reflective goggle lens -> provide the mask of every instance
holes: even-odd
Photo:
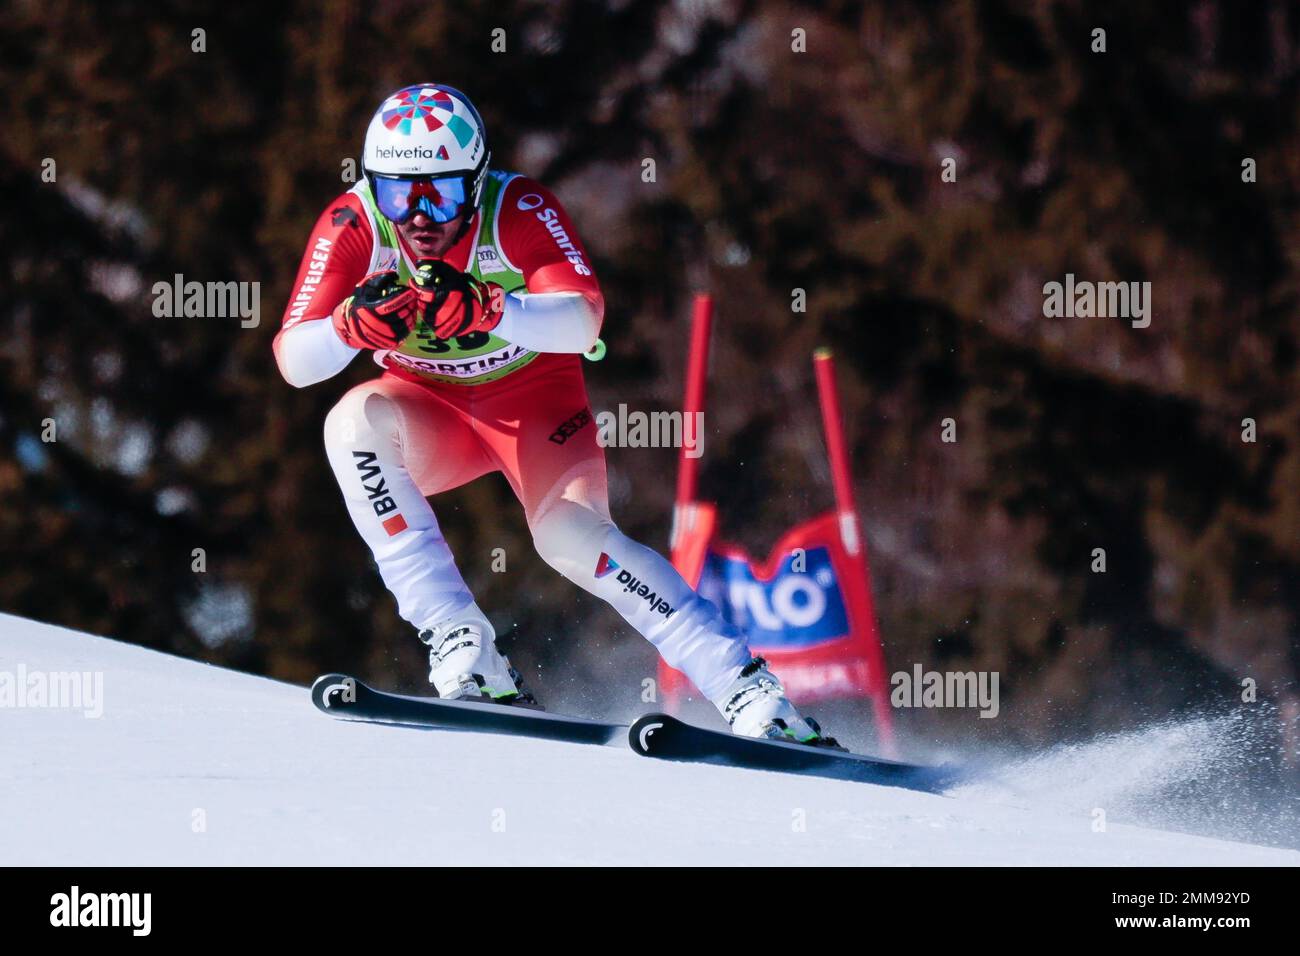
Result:
[[[376,202],[381,213],[390,220],[399,224],[404,223],[417,212],[421,212],[437,223],[449,222],[461,212],[466,203],[465,177],[398,179],[373,175]]]

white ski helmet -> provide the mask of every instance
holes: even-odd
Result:
[[[438,212],[451,212],[458,205],[467,206],[471,216],[481,202],[490,156],[481,115],[463,93],[449,86],[427,83],[402,88],[386,97],[371,119],[364,142],[362,167],[382,212],[390,219],[405,221],[417,208],[431,215],[437,221],[445,221]],[[438,190],[410,189],[410,182],[433,182]],[[430,194],[443,200],[437,206],[420,197]],[[462,188],[444,188],[459,178]]]

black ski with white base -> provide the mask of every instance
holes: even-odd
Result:
[[[835,748],[775,740],[740,737],[729,732],[704,729],[686,723],[666,714],[652,713],[640,717],[629,728],[628,739],[632,749],[643,756],[822,777],[900,787],[937,793],[956,781],[954,768],[920,766],[856,754]]]
[[[311,689],[312,701],[321,712],[340,719],[387,724],[496,733],[588,744],[608,744],[622,737],[627,732],[627,725],[552,714],[530,707],[495,703],[483,700],[449,700],[401,695],[375,690],[353,677],[335,673],[318,677]]]

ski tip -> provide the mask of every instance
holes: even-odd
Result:
[[[317,690],[325,686],[350,680],[354,681],[356,679],[340,673],[327,673],[316,678],[311,686],[314,695]]]
[[[357,679],[340,673],[323,674],[315,680],[311,688],[311,696],[314,704],[322,710],[331,710],[336,702],[347,700],[355,700],[357,687],[361,685]]]
[[[634,751],[644,756],[649,756],[653,751],[653,738],[656,733],[662,730],[671,723],[675,723],[675,718],[659,713],[650,713],[637,718],[628,729],[628,738],[629,744]]]

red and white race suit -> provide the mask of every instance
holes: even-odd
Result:
[[[402,617],[420,629],[485,617],[474,602],[426,499],[491,472],[502,471],[522,506],[537,550],[543,559],[572,582],[608,602],[711,700],[722,694],[752,657],[742,637],[722,620],[715,606],[697,595],[664,557],[624,536],[609,517],[605,461],[584,385],[580,354],[595,342],[603,316],[603,299],[589,258],[562,206],[550,192],[529,178],[493,172],[495,187],[445,261],[456,268],[518,277],[492,339],[442,344],[418,327],[400,351],[371,353],[385,369],[379,377],[349,390],[325,418],[326,453],[354,524],[372,552]],[[378,219],[364,182],[329,205],[312,231],[273,349],[285,380],[301,388],[339,373],[358,354],[335,333],[330,314],[370,272],[391,268],[405,279],[414,267],[412,253],[389,224]]]

